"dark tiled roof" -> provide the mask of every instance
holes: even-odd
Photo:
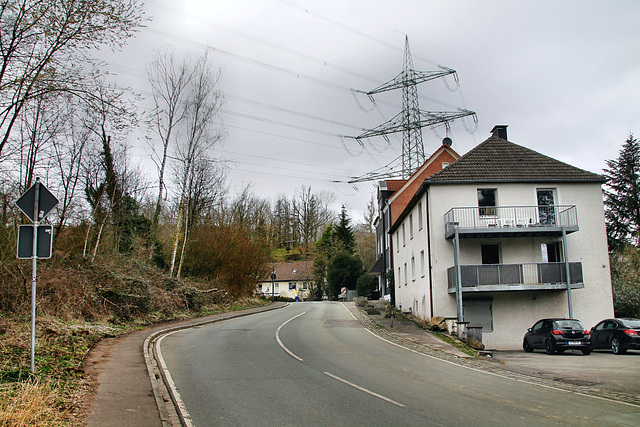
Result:
[[[444,169],[428,178],[426,182],[434,184],[439,183],[468,181],[499,182],[604,182],[604,178],[600,175],[580,169],[493,135]]]
[[[276,281],[304,281],[311,280],[312,276],[313,259],[308,261],[303,261],[281,262],[275,263]],[[265,280],[270,281],[271,279],[271,271],[269,271]]]

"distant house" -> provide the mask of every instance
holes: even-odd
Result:
[[[426,178],[439,171],[460,157],[450,146],[450,140],[445,139],[441,147],[407,180],[388,180],[379,182],[378,193],[378,216],[374,224],[376,231],[376,251],[377,259],[369,273],[378,276],[378,286],[379,294],[385,296],[389,301],[393,299],[393,289],[387,286],[388,281],[386,276],[388,271],[393,271],[393,258],[390,253],[393,245],[388,232],[392,225],[404,210],[422,183]],[[422,225],[418,226],[422,229]]]
[[[496,126],[491,137],[445,168],[423,180],[416,191],[409,190],[410,200],[390,227],[395,285],[395,306],[425,319],[441,316],[483,327],[483,341],[488,348],[505,349],[520,348],[524,331],[537,320],[546,317],[576,317],[589,327],[601,319],[614,316],[601,184],[605,181],[602,176],[582,170],[508,141],[506,126]]]
[[[256,294],[267,297],[276,296],[293,299],[297,296],[299,300],[305,300],[309,298],[309,291],[312,280],[313,280],[311,271],[313,266],[313,261],[303,261],[279,262],[274,264],[274,269],[263,280],[257,287]],[[275,276],[272,280],[272,275],[275,271]]]

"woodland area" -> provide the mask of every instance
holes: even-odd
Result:
[[[142,4],[133,0],[94,1],[66,0],[0,0],[0,56],[0,271],[0,425],[64,425],[72,421],[87,389],[81,366],[90,347],[102,337],[119,335],[142,325],[265,303],[253,297],[258,282],[269,273],[274,260],[321,258],[317,270],[316,289],[331,295],[335,288],[324,284],[334,255],[345,252],[350,276],[331,270],[336,283],[355,288],[356,281],[375,260],[375,240],[372,228],[375,212],[373,199],[366,214],[366,224],[352,226],[345,212],[331,211],[336,196],[303,186],[292,195],[281,194],[272,201],[255,195],[248,184],[237,194],[231,194],[226,177],[227,165],[217,160],[211,150],[225,138],[217,117],[224,98],[219,82],[220,72],[206,53],[194,57],[167,46],[159,48],[147,68],[154,109],[140,110],[140,95],[114,84],[91,53],[104,48],[119,50],[147,21]],[[38,178],[60,201],[43,222],[54,226],[52,258],[38,260],[36,372],[29,371],[29,332],[31,285],[31,261],[15,259],[18,225],[30,223],[14,203]],[[156,171],[144,171],[131,157],[128,136],[135,131],[145,133]]]

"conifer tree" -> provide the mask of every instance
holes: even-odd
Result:
[[[341,247],[339,249],[343,250],[351,255],[355,254],[355,235],[353,229],[350,224],[350,219],[347,215],[345,206],[343,204],[341,211],[339,223],[334,226],[334,233],[335,239],[337,243]]]
[[[639,247],[640,221],[640,143],[631,133],[622,148],[617,159],[605,161],[608,167],[603,171],[607,182],[604,194],[605,214],[610,251],[615,251],[629,244]]]

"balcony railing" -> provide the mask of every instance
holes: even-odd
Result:
[[[538,234],[551,231],[564,229],[568,232],[577,231],[578,227],[577,211],[575,205],[546,205],[544,206],[506,206],[484,207],[456,207],[449,210],[444,217],[446,238],[452,238],[456,229],[462,233],[502,233]]]
[[[536,263],[514,264],[466,265],[460,265],[462,291],[490,291],[523,290],[566,289],[566,267],[564,262],[559,263]],[[570,281],[573,288],[584,286],[573,286],[583,283],[582,263],[578,262],[569,262]],[[456,284],[456,270],[454,266],[447,270],[449,292],[455,292]]]

